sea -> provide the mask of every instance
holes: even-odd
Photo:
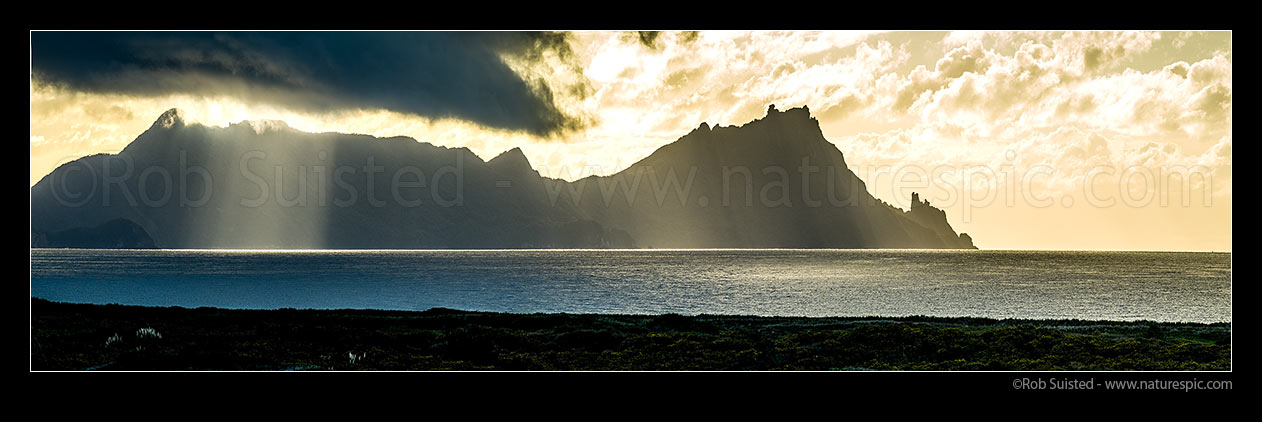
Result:
[[[729,250],[323,250],[315,251],[30,249],[30,296],[59,302],[248,309],[363,309],[424,310],[438,307],[463,310],[521,313],[558,313],[798,316],[913,316],[1104,320],[1214,323],[1231,321],[1231,253],[1080,251],[750,249]]]

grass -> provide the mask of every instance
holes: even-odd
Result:
[[[1167,323],[1065,320],[998,320],[979,318],[904,317],[816,318],[727,316],[548,314],[506,314],[435,309],[419,312],[363,310],[254,310],[196,309],[55,303],[32,297],[31,366],[38,370],[765,370],[1230,370],[1230,324]]]

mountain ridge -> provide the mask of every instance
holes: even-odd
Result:
[[[512,148],[486,161],[467,149],[442,147],[403,136],[383,137],[356,134],[300,132],[279,121],[244,121],[221,128],[186,122],[180,109],[169,109],[120,153],[88,156],[59,167],[31,188],[32,236],[47,239],[47,234],[122,219],[141,227],[159,247],[338,248],[662,248],[722,247],[975,248],[967,234],[955,234],[942,211],[918,200],[905,212],[871,196],[805,106],[782,111],[771,104],[765,117],[737,126],[701,125],[618,173],[567,181],[540,176],[519,147]]]

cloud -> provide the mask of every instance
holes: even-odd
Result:
[[[1020,139],[1036,129],[1072,126],[1136,137],[1156,137],[1208,143],[1230,133],[1231,113],[1231,79],[1230,52],[1216,52],[1210,57],[1192,62],[1178,61],[1142,72],[1126,66],[1138,55],[1146,54],[1161,34],[1141,32],[1075,32],[1030,35],[1016,32],[993,38],[988,34],[950,34],[943,43],[943,55],[935,61],[901,72],[883,74],[871,84],[851,87],[862,96],[870,96],[868,116],[884,115],[902,119],[911,126],[947,120],[971,127],[982,136],[999,139]],[[994,47],[987,47],[983,41],[1002,38]]]
[[[660,35],[662,31],[637,31],[636,35],[640,43],[647,47],[651,49],[656,49],[656,40]]]
[[[410,32],[34,32],[32,36],[32,74],[40,82],[88,92],[151,96],[178,94],[233,97],[250,102],[268,103],[315,112],[362,109],[381,109],[433,118],[455,118],[494,128],[546,135],[582,128],[587,121],[564,111],[555,104],[557,95],[585,95],[582,84],[563,86],[561,94],[544,78],[519,75],[505,61],[532,62],[549,55],[573,62],[566,34],[509,32],[478,33]]]

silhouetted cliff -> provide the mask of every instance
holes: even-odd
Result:
[[[841,152],[824,138],[817,121],[805,107],[781,111],[771,105],[765,117],[738,127],[712,127],[704,123],[677,141],[663,147],[620,173],[603,177],[590,177],[576,181],[580,216],[631,232],[638,245],[651,247],[694,248],[973,248],[971,241],[957,236],[946,221],[944,212],[926,204],[907,214],[871,196],[863,183],[848,167]],[[576,198],[562,190],[562,202]]]

